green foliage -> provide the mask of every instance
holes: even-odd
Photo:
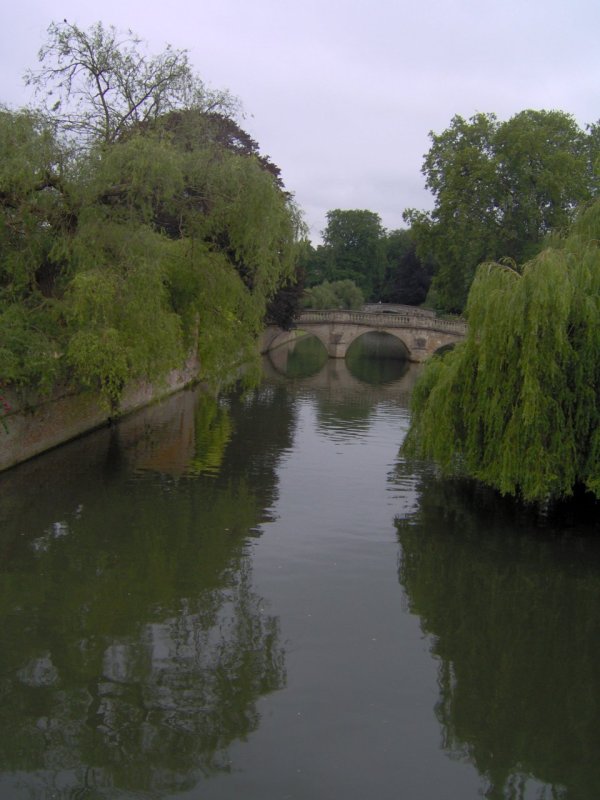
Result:
[[[100,22],[85,30],[65,21],[49,25],[47,41],[39,52],[40,70],[28,72],[26,80],[41,95],[48,112],[59,121],[63,129],[80,138],[113,144],[129,129],[155,120],[171,110],[193,106],[205,110],[230,109],[236,104],[227,93],[209,92],[193,71],[186,50],[175,50],[169,46],[157,56],[148,56],[143,52],[141,40],[130,31],[122,34],[112,26],[106,27]]]
[[[306,290],[303,300],[303,306],[306,308],[323,309],[340,307],[340,302],[335,293],[330,282],[324,281],[323,283],[312,287]]]
[[[125,385],[133,379],[156,380],[181,364],[193,348],[200,358],[203,379],[217,382],[252,355],[270,298],[296,277],[297,240],[302,228],[299,212],[282,186],[278,170],[234,121],[213,112],[227,96],[209,96],[191,72],[185,53],[168,50],[154,60],[139,54],[136,37],[117,38],[114,30],[97,25],[86,32],[66,23],[50,27],[50,39],[40,56],[45,68],[31,78],[38,88],[61,97],[50,118],[28,113],[0,112],[0,360],[0,381],[48,388],[64,378],[98,391],[115,406]]]
[[[299,263],[305,274],[305,284],[307,288],[317,285],[326,280],[325,249],[321,244],[315,248],[309,240],[305,240],[300,243],[299,258]]]
[[[68,223],[66,205],[60,188],[62,181],[62,153],[56,142],[51,127],[34,114],[0,111],[0,273],[0,380],[18,385],[35,383],[47,389],[60,374],[61,364],[59,357],[63,339],[60,310],[55,296],[61,292],[61,281],[52,257],[57,241]]]
[[[72,334],[67,351],[68,362],[74,367],[79,380],[85,385],[93,388],[100,387],[111,402],[115,404],[126,381],[138,378],[156,379],[184,359],[180,319],[170,306],[164,261],[161,257],[164,246],[159,235],[152,233],[143,227],[136,229],[129,225],[106,224],[101,228],[105,239],[101,242],[96,225],[92,223],[92,235],[96,245],[95,261],[88,260],[88,268],[80,270],[71,282],[66,305]],[[81,236],[91,232],[83,226]]]
[[[380,294],[381,302],[411,305],[420,305],[425,301],[431,281],[433,268],[431,264],[423,261],[418,257],[415,237],[411,230],[405,229],[389,231],[385,238],[387,264]]]
[[[195,452],[188,471],[194,475],[208,474],[217,475],[222,463],[226,447],[233,433],[233,428],[230,414],[227,408],[221,405],[211,395],[204,395],[199,401],[194,413]]]
[[[579,484],[600,497],[600,209],[598,201],[581,216],[566,239],[555,237],[550,246],[526,264],[521,273],[509,264],[490,263],[480,266],[469,295],[467,314],[469,326],[467,340],[444,357],[431,359],[414,394],[412,423],[405,447],[411,454],[435,459],[445,472],[463,472],[504,492],[538,502],[570,495]]]
[[[316,309],[334,309],[338,308],[347,309],[356,309],[361,307],[364,302],[364,297],[359,287],[351,280],[347,279],[333,282],[325,281],[321,284],[306,290],[303,302],[304,307]]]
[[[430,133],[432,144],[423,166],[427,186],[436,198],[433,212],[406,211],[405,218],[410,223],[417,239],[418,253],[424,259],[433,258],[437,266],[430,299],[445,311],[462,312],[477,264],[507,256],[519,262],[529,259],[541,249],[544,238],[550,230],[568,227],[577,205],[589,198],[594,188],[592,135],[585,136],[571,116],[559,111],[539,111],[525,110],[503,123],[492,114],[478,114],[468,120],[455,115],[449,128],[439,134]]]
[[[8,433],[8,427],[5,419],[6,415],[10,412],[11,406],[3,395],[0,395],[0,423],[5,433]]]
[[[1,303],[0,308],[0,374],[2,383],[18,386],[34,385],[46,392],[63,374],[61,330],[55,318],[52,307],[43,306],[38,309],[32,309],[17,303]]]
[[[322,263],[324,276],[328,281],[352,280],[361,290],[367,299],[376,299],[384,274],[386,261],[385,255],[384,232],[379,215],[369,210],[344,210],[336,209],[327,212],[327,226],[323,233]]]
[[[305,275],[302,268],[298,263],[294,274],[283,283],[268,302],[265,319],[265,323],[276,325],[285,330],[291,330],[295,320],[300,311],[302,299],[305,287],[304,282]]]
[[[205,166],[205,179],[211,201],[210,212],[202,222],[205,234],[209,239],[227,250],[251,290],[267,297],[273,294],[283,280],[293,276],[295,264],[295,242],[300,226],[297,212],[286,196],[276,188],[272,174],[263,169],[257,159],[224,153],[220,161],[208,160]]]
[[[308,242],[303,242],[300,259],[305,275],[305,285],[311,289],[329,283],[351,280],[360,290],[366,300],[418,305],[424,301],[431,281],[432,268],[428,262],[417,255],[416,238],[410,230],[385,231],[378,214],[364,210],[338,210],[327,212],[328,226],[323,232],[324,244],[315,248]],[[309,294],[311,305],[318,308],[335,307],[339,304],[320,289],[315,295]],[[343,307],[356,307],[356,301],[352,300],[349,305],[345,302]]]

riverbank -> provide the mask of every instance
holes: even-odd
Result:
[[[63,387],[57,388],[51,395],[44,397],[32,392],[17,392],[13,390],[2,390],[11,408],[5,418],[7,431],[0,430],[0,472],[32,458],[44,452],[110,423],[182,389],[199,379],[199,364],[196,357],[190,357],[183,367],[172,371],[160,382],[153,383],[144,381],[137,382],[126,387],[116,413],[107,407],[98,395],[89,391],[83,392]]]

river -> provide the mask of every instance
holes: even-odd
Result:
[[[262,384],[213,399],[198,390],[188,391],[0,475],[0,798],[179,798],[183,800],[399,800],[538,799],[587,800],[600,797],[600,537],[571,519],[558,527],[468,483],[441,481],[430,464],[406,462],[399,451],[409,420],[408,403],[420,367],[360,352],[345,362],[324,360],[313,339],[265,360]]]

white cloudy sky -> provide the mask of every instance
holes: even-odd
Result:
[[[0,11],[0,102],[14,106],[30,101],[21,76],[34,65],[49,22],[65,18],[85,28],[98,20],[138,33],[156,53],[168,43],[187,50],[199,74],[212,89],[227,88],[242,100],[247,116],[242,124],[281,169],[287,188],[294,193],[316,242],[329,208],[363,208],[379,213],[386,228],[402,227],[402,212],[406,207],[431,208],[432,202],[420,171],[430,131],[441,132],[456,113],[469,118],[474,112],[494,111],[502,120],[525,108],[558,109],[572,113],[581,126],[600,119],[600,0],[301,0],[126,0],[5,0]]]

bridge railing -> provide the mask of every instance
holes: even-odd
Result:
[[[425,315],[413,313],[382,313],[335,309],[337,310],[311,310],[303,311],[296,319],[297,324],[308,323],[330,323],[355,324],[373,327],[390,328],[415,328],[442,331],[459,335],[465,335],[467,326],[463,320],[447,320]]]
[[[420,316],[435,317],[435,313],[433,310],[404,304],[378,303],[365,303],[359,310],[370,313],[377,313],[396,314],[400,313],[411,314]]]

